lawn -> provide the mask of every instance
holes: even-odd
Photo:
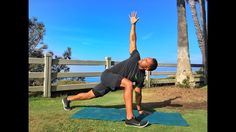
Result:
[[[198,104],[202,102],[206,102],[206,98],[202,98],[203,93],[205,97],[208,89],[204,88],[190,91],[186,88],[186,93],[183,92],[185,89],[180,89],[181,92],[179,92],[175,95],[164,96],[159,96],[153,97],[154,91],[161,95],[164,91],[170,93],[165,87],[160,91],[156,91],[160,88],[149,88],[143,90],[143,102],[146,109],[151,111],[172,112],[180,112],[185,120],[188,122],[189,126],[186,127],[182,126],[171,126],[156,124],[152,124],[147,127],[143,128],[139,128],[125,127],[124,122],[117,122],[97,120],[77,119],[71,119],[70,116],[84,107],[90,107],[94,106],[99,107],[120,108],[124,108],[123,95],[123,91],[119,91],[111,92],[101,98],[72,102],[73,109],[70,111],[64,111],[62,106],[61,99],[66,96],[55,97],[53,98],[33,97],[29,97],[29,131],[32,132],[111,132],[115,131],[119,132],[123,131],[132,132],[137,132],[141,131],[154,132],[158,131],[161,132],[207,132],[207,107],[184,107],[188,104]],[[157,105],[157,103],[161,104],[160,97],[164,100],[173,98],[169,96],[178,96],[182,96],[182,100],[177,100],[165,105]],[[201,96],[202,99],[197,99],[196,96]],[[187,92],[189,94],[193,93],[193,96],[188,95],[186,94]],[[184,99],[188,97],[188,98],[192,97],[193,99]],[[169,88],[176,91],[176,88]],[[151,96],[152,100],[148,99],[149,96]],[[176,105],[172,104],[179,104],[177,108]],[[157,97],[156,104],[154,102]],[[181,101],[186,100],[186,102]],[[195,95],[195,98],[193,97]]]

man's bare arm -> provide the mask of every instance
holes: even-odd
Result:
[[[131,15],[130,17],[129,15],[131,24],[130,39],[130,50],[129,48],[130,55],[133,51],[133,50],[137,49],[136,44],[136,30],[135,32],[136,28],[135,30],[136,26],[136,22],[140,19],[135,17],[137,16],[137,12],[131,12],[130,16]]]
[[[142,110],[141,106],[142,96],[141,88],[136,87],[135,90],[135,97],[137,110],[140,111]]]
[[[135,90],[135,95],[136,99],[135,97],[136,101],[136,106],[139,113],[140,114],[150,114],[152,113],[148,111],[144,111],[141,106],[142,98],[142,89],[138,87],[136,87]]]

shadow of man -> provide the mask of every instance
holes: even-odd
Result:
[[[160,108],[169,106],[174,107],[181,107],[184,105],[178,104],[172,104],[172,101],[178,98],[181,98],[181,96],[176,96],[178,97],[167,99],[169,100],[165,100],[161,102],[155,102],[143,103],[143,107],[147,108],[147,110],[153,113],[154,112],[155,112],[154,108]],[[138,120],[142,120],[143,119],[149,115],[151,114],[140,114],[137,118]]]
[[[181,98],[181,96],[176,96],[178,97],[170,98],[170,99],[159,102],[150,102],[142,103],[142,107],[151,112],[155,112],[154,108],[155,109],[156,108],[160,108],[169,106],[174,107],[181,107],[184,105],[178,104],[172,104],[172,101],[178,98]],[[72,110],[73,109],[77,107],[93,107],[108,108],[125,108],[125,105],[123,104],[121,105],[111,105],[107,106],[99,105],[79,105],[71,106]],[[137,104],[133,104],[134,109],[135,107],[135,105]]]

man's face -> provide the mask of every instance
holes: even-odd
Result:
[[[144,70],[149,70],[150,67],[153,63],[152,58],[144,58],[143,60],[142,58],[140,65],[144,68],[146,69]]]

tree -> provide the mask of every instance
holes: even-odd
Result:
[[[42,22],[38,22],[37,18],[33,17],[30,20],[29,18],[28,37],[28,45],[29,57],[43,58],[43,50],[46,49],[47,49],[47,45],[43,43],[43,36],[45,33],[46,32],[44,24]],[[43,65],[39,64],[40,65],[33,64],[31,65],[29,65],[29,71],[34,72],[42,72],[43,70]]]
[[[200,17],[202,25],[202,29],[204,38],[205,38],[205,41],[207,44],[208,32],[207,26],[206,15],[205,0],[199,0],[200,10]]]
[[[195,85],[194,76],[193,78],[192,72],[190,60],[189,50],[188,37],[187,29],[186,14],[185,1],[183,0],[177,0],[177,5],[178,23],[177,25],[178,29],[178,60],[177,64],[176,81],[176,85],[178,85],[188,87],[194,87]]]
[[[35,17],[33,17],[29,20],[28,25],[29,23],[28,30],[28,53],[29,57],[42,58],[44,57],[43,52],[44,49],[47,49],[47,45],[43,43],[43,36],[45,33],[46,32],[44,24],[42,22],[38,22],[37,18]],[[29,71],[32,72],[43,72],[44,66],[45,65],[39,64],[33,64],[29,65]],[[33,80],[29,80],[29,85],[42,85],[43,83],[43,79],[35,79]]]
[[[65,52],[64,52],[62,57],[55,55],[54,54],[52,51],[48,52],[52,55],[52,59],[56,60],[63,59],[69,59],[70,61],[71,57],[71,49],[69,46]],[[53,64],[52,67],[52,73],[65,72],[69,72],[70,68],[66,65],[62,64],[64,65]],[[59,80],[64,79],[62,78],[52,78],[52,83],[54,83],[58,81]]]
[[[194,25],[198,41],[200,50],[202,54],[202,64],[204,64],[204,69],[205,85],[207,82],[207,78],[208,72],[207,74],[208,68],[208,61],[207,56],[208,54],[207,49],[208,51],[208,46],[207,42],[208,34],[206,20],[205,2],[204,0],[188,0],[186,1],[190,3],[189,4],[191,9],[192,16],[194,23]],[[196,1],[199,2],[200,6],[200,17],[202,28],[201,28],[197,13],[196,6]]]
[[[58,60],[61,59],[69,59],[70,61],[71,57],[71,49],[69,46],[64,52],[62,57],[55,55],[54,54],[52,51],[48,52],[52,55],[52,59]],[[69,72],[70,68],[66,65],[59,65],[53,64],[52,67],[52,72]]]
[[[29,25],[28,29],[29,33],[28,40],[28,45],[29,57],[42,58],[44,57],[44,50],[48,48],[48,47],[43,41],[43,36],[45,35],[46,31],[45,26],[42,22],[38,22],[38,19],[35,17],[31,17],[33,18],[29,19]],[[51,51],[48,53],[52,54],[52,59],[71,59],[71,48],[68,47],[66,51],[64,52],[62,57],[61,57],[57,55],[53,55],[55,54]],[[70,68],[66,65],[59,65],[53,64],[52,67],[52,73],[55,72],[69,72]],[[44,70],[44,65],[40,64],[33,64],[29,65],[29,71],[32,72],[43,72]],[[36,79],[32,80],[29,80],[29,85],[42,85],[43,83],[43,79]],[[78,77],[76,78],[71,78],[71,80],[84,80],[84,78]],[[57,80],[64,79],[62,78],[55,78],[51,80],[53,81],[51,82],[56,82]]]
[[[54,55],[52,51],[48,52],[52,55],[52,59],[56,60],[63,59],[69,59],[70,61],[71,57],[71,53],[72,55],[71,49],[69,46],[65,52],[64,52],[62,57],[60,56]],[[65,72],[69,72],[70,70],[70,68],[66,65],[62,64],[64,65],[60,65],[54,64],[52,66],[52,73]],[[79,77],[63,78],[58,78],[52,77],[52,83],[56,83],[57,81],[67,79],[67,80],[76,81],[84,81],[85,79],[85,77]]]
[[[47,45],[43,43],[43,35],[45,35],[46,30],[44,24],[42,22],[38,22],[37,18],[33,17],[34,18],[29,19],[29,25],[28,29],[29,31],[28,38],[29,36],[28,45],[29,53],[29,57],[33,57],[42,58],[43,56],[43,50],[46,49],[47,49]]]

